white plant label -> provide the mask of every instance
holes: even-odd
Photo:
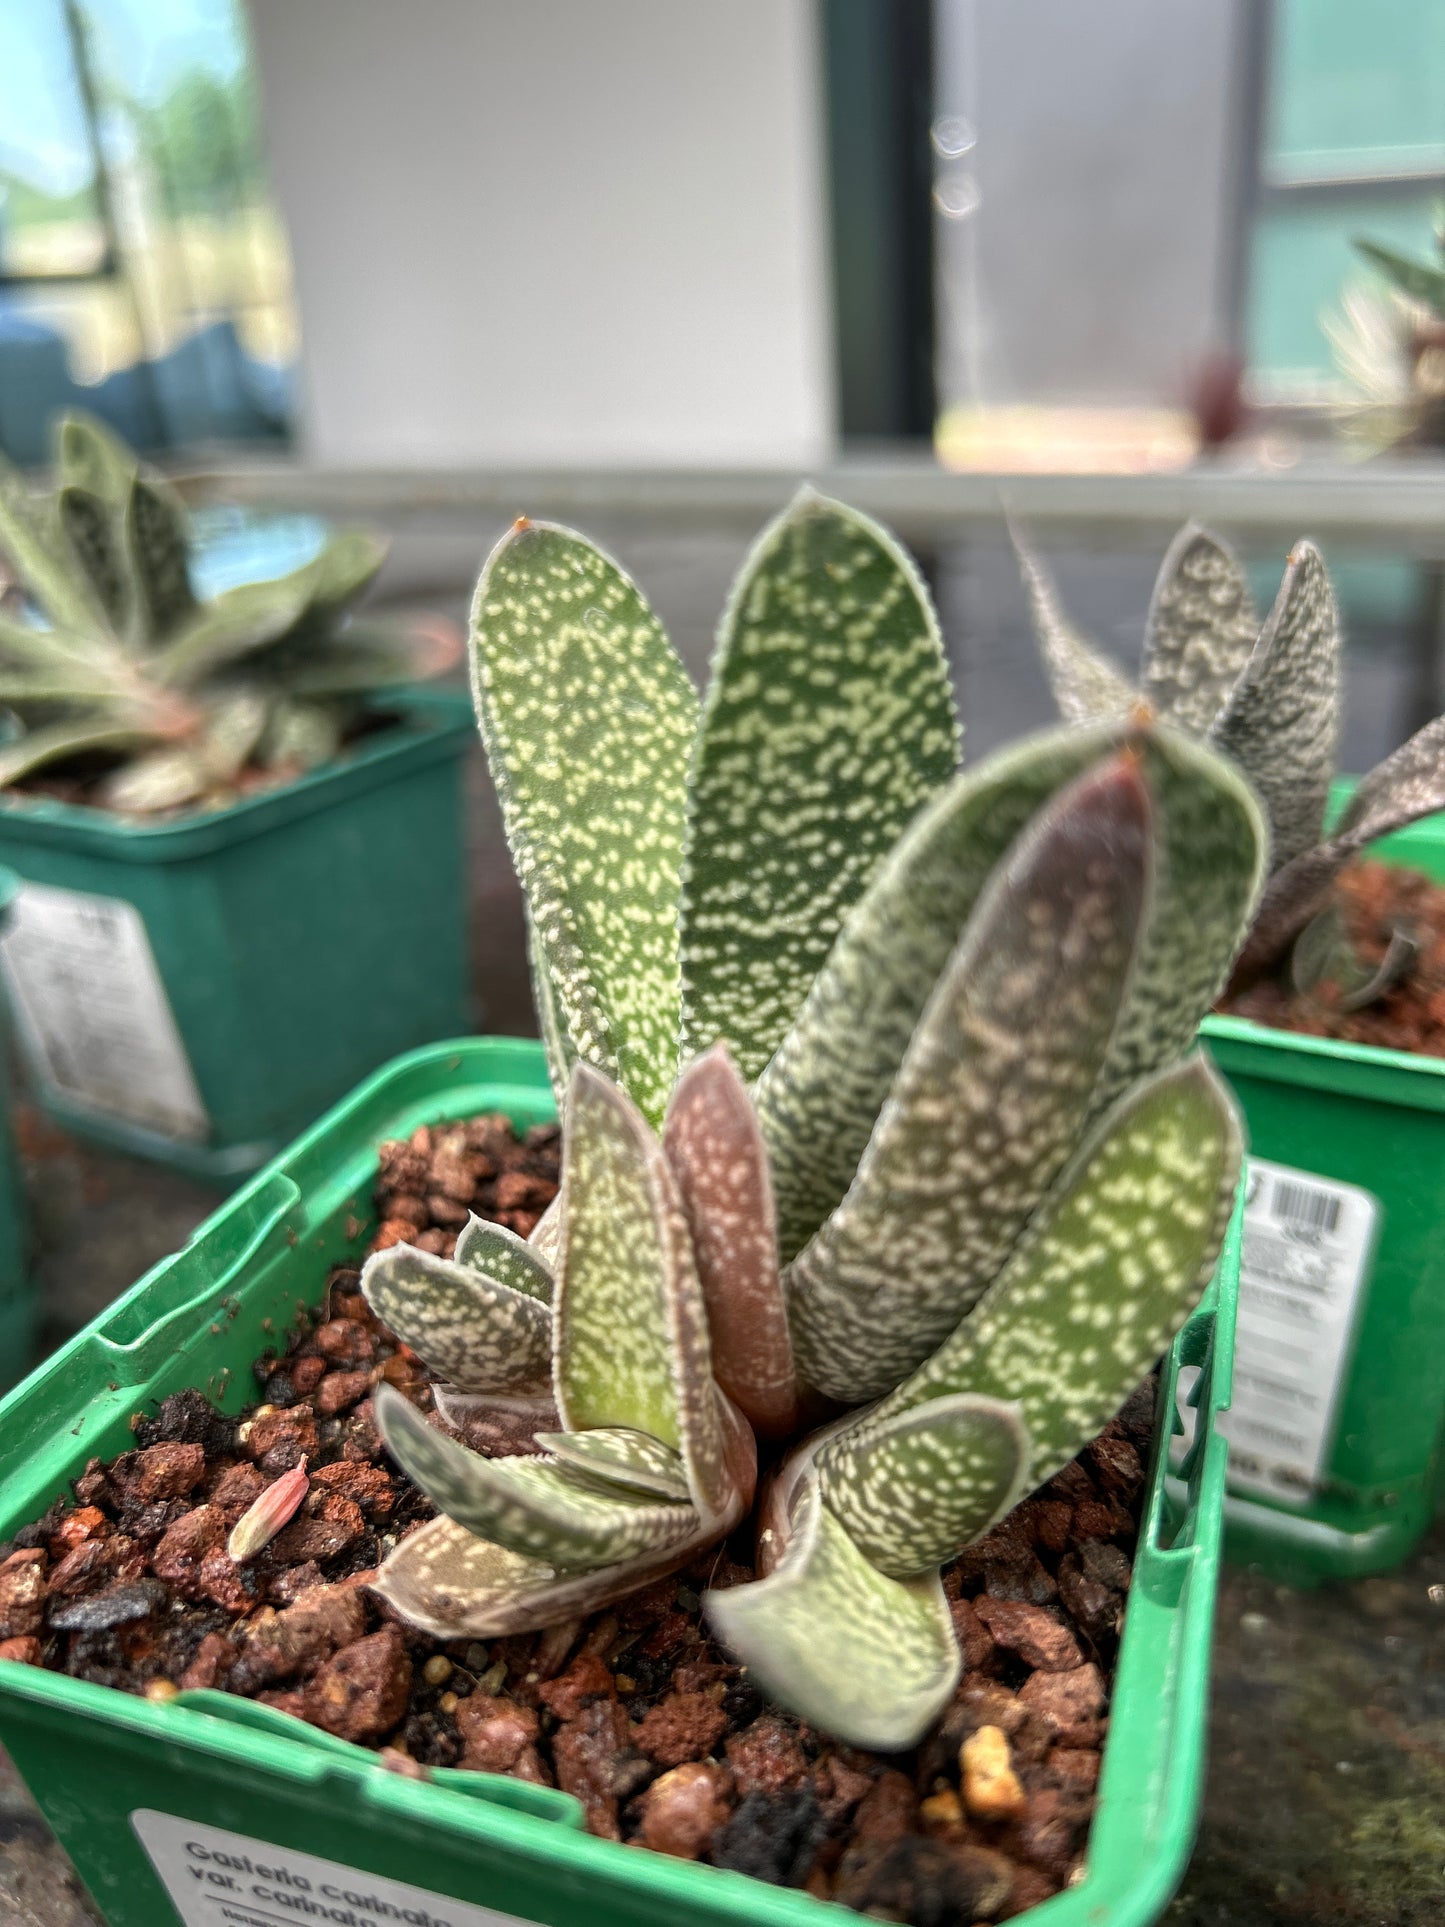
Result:
[[[27,882],[17,897],[0,948],[22,1044],[37,1075],[65,1099],[175,1137],[200,1139],[208,1132],[207,1116],[139,911],[122,900]]]
[[[1220,1421],[1230,1442],[1229,1485],[1240,1493],[1264,1495],[1278,1503],[1305,1505],[1324,1477],[1353,1333],[1367,1282],[1379,1211],[1378,1200],[1362,1189],[1251,1156],[1248,1165],[1232,1407]]]
[[[297,1922],[343,1927],[537,1927],[519,1916],[463,1901],[312,1855],[151,1809],[133,1810],[130,1822],[186,1927],[294,1927]]]

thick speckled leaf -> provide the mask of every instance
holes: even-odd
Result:
[[[1373,769],[1357,786],[1342,815],[1334,834],[1356,850],[1445,807],[1445,715],[1426,725]]]
[[[199,746],[167,745],[131,757],[102,780],[98,796],[107,809],[147,815],[200,800],[212,788],[213,778],[208,762]]]
[[[429,679],[446,672],[461,660],[463,649],[462,631],[455,624],[435,617],[412,617],[390,621],[375,617],[348,622],[344,628],[324,636],[313,633],[318,611],[313,603],[305,612],[299,638],[283,642],[278,653],[284,660],[266,659],[266,668],[296,696],[323,699],[360,695]]]
[[[104,633],[105,619],[99,603],[67,545],[54,496],[33,494],[20,471],[0,453],[0,549],[26,592],[57,627],[80,637]]]
[[[612,561],[579,536],[553,525],[521,523],[496,547],[483,570],[473,607],[473,683],[479,721],[508,837],[565,1033],[583,1057],[621,1082],[651,1122],[659,1123],[675,1073],[680,1017],[678,916],[687,766],[696,732],[697,698],[677,657],[638,589]]]
[[[141,471],[134,478],[125,512],[125,540],[134,568],[142,610],[142,631],[147,642],[163,641],[197,605],[189,577],[189,532],[184,508],[168,486],[157,476]]]
[[[800,1494],[791,1542],[782,1563],[764,1580],[706,1594],[706,1612],[716,1634],[747,1668],[754,1682],[799,1717],[851,1745],[893,1752],[913,1745],[948,1702],[963,1664],[938,1576],[902,1581],[886,1576],[870,1564],[810,1485]]]
[[[1263,800],[1272,828],[1272,868],[1277,869],[1319,840],[1333,771],[1339,722],[1340,636],[1336,601],[1320,553],[1304,541],[1293,549],[1275,603],[1247,665],[1211,736],[1217,747],[1238,763]]]
[[[1247,939],[1235,963],[1227,993],[1232,996],[1278,965],[1305,926],[1327,906],[1340,872],[1355,853],[1354,846],[1334,838],[1302,852],[1269,878]]]
[[[190,689],[226,666],[272,643],[291,628],[306,606],[308,591],[304,581],[293,577],[279,581],[241,584],[198,606],[174,631],[170,639],[152,655],[150,673],[162,686]]]
[[[1068,721],[1081,722],[1120,717],[1129,712],[1136,695],[1124,674],[1068,622],[1053,581],[1042,559],[1015,525],[1010,529],[1049,683],[1061,715]]]
[[[542,1628],[594,1613],[687,1563],[699,1546],[700,1533],[659,1553],[652,1553],[587,1573],[562,1573],[550,1564],[524,1557],[472,1534],[443,1515],[410,1535],[388,1556],[370,1588],[419,1629],[443,1639],[458,1637],[493,1638]]]
[[[138,642],[148,616],[129,539],[130,500],[139,465],[136,457],[95,418],[77,414],[62,419],[57,438],[57,507],[67,543],[116,635]]]
[[[1445,720],[1444,716],[1426,725],[1361,781],[1344,812],[1334,835],[1300,854],[1271,877],[1247,944],[1239,958],[1231,988],[1240,989],[1277,965],[1304,930],[1327,906],[1336,881],[1345,865],[1372,842],[1445,807]]]
[[[341,710],[336,705],[302,700],[283,695],[274,701],[266,732],[258,749],[257,761],[266,768],[293,768],[306,771],[321,767],[340,752],[344,735]]]
[[[578,1052],[567,1033],[552,986],[546,960],[524,900],[529,970],[539,1029],[555,1100],[559,1109],[564,1105],[573,1067],[578,1059]]]
[[[680,1453],[647,1434],[623,1428],[598,1428],[584,1432],[538,1432],[535,1441],[562,1463],[580,1484],[594,1483],[676,1503],[690,1503],[688,1484]]]
[[[840,1433],[819,1453],[818,1474],[823,1500],[843,1524],[854,1544],[880,1571],[902,1580],[936,1569],[992,1527],[1024,1496],[1033,1452],[1017,1406],[968,1393],[935,1399],[868,1428]]]
[[[1415,259],[1379,242],[1361,237],[1352,239],[1353,247],[1386,276],[1390,283],[1412,299],[1422,302],[1439,315],[1445,315],[1445,266]]]
[[[33,729],[14,742],[0,746],[0,789],[14,783],[32,772],[62,758],[92,751],[125,751],[154,740],[157,732],[143,725],[118,722],[110,715],[98,713],[71,721],[63,721]]]
[[[1051,1476],[1097,1434],[1166,1347],[1197,1302],[1210,1276],[1227,1226],[1242,1157],[1241,1128],[1231,1097],[1205,1060],[1196,1056],[1145,1081],[1125,1096],[1081,1148],[995,1283],[971,1315],[922,1368],[882,1402],[860,1432],[939,1397],[965,1392],[1018,1403],[1031,1441],[1030,1489]]]
[[[373,1409],[388,1450],[407,1474],[447,1516],[473,1534],[562,1571],[588,1571],[666,1549],[693,1534],[698,1518],[690,1505],[657,1504],[587,1489],[568,1478],[565,1468],[538,1457],[484,1458],[433,1427],[396,1389],[384,1383],[377,1387]]]
[[[1162,722],[1201,737],[1214,725],[1257,641],[1260,625],[1246,575],[1232,551],[1206,529],[1190,521],[1178,532],[1166,553],[1153,591],[1145,632],[1141,692]]]
[[[772,1188],[766,1149],[749,1095],[725,1045],[715,1045],[686,1069],[672,1094],[665,1122],[663,1142],[685,1209],[710,1330],[713,1376],[761,1436],[779,1436],[790,1430],[797,1416],[798,1390],[780,1276]]]
[[[469,1266],[400,1243],[371,1255],[362,1270],[361,1288],[374,1313],[435,1372],[461,1391],[512,1392],[544,1385],[550,1372],[553,1334],[550,1308],[543,1302]]]
[[[333,617],[361,594],[379,571],[389,548],[389,540],[373,531],[364,529],[340,529],[329,534],[320,552],[298,574],[307,578],[310,608],[318,616]]]
[[[1094,1103],[1096,1116],[1136,1079],[1182,1055],[1196,1035],[1199,1022],[1217,1000],[1259,905],[1268,858],[1268,830],[1249,785],[1218,754],[1175,731],[1155,727],[1135,737],[1159,825],[1156,868],[1148,924],[1139,948],[1129,994]]]
[[[791,1261],[847,1191],[920,1016],[995,865],[1039,808],[1060,788],[1118,744],[1118,726],[1055,730],[1031,739],[960,775],[920,813],[876,873],[866,893],[850,914],[786,1039],[756,1085],[754,1097],[772,1168],[782,1258]]]
[[[805,489],[758,540],[736,580],[719,632],[690,778],[681,916],[683,1059],[724,1040],[747,1078],[759,1074],[788,1028],[845,915],[904,826],[957,766],[959,728],[939,630],[924,583],[911,560],[883,528],[857,512]]]
[[[662,1148],[633,1103],[592,1066],[580,1063],[574,1069],[566,1111],[562,1181],[562,1230],[556,1267],[555,1385],[564,1429],[572,1433],[596,1427],[622,1427],[647,1433],[681,1453],[694,1502],[705,1519],[724,1506],[729,1484],[717,1390],[712,1376],[706,1315],[682,1202]]]
[[[1073,781],[1039,814],[996,869],[919,1023],[847,1195],[788,1270],[788,1308],[801,1375],[830,1397],[852,1405],[884,1394],[927,1358],[983,1293],[1077,1143],[1109,1053],[1147,911],[1153,856],[1152,816],[1137,754],[1126,750]]]
[[[505,1226],[470,1213],[467,1223],[459,1233],[453,1253],[453,1262],[482,1273],[515,1291],[548,1304],[553,1301],[554,1283],[552,1268],[535,1247]]]

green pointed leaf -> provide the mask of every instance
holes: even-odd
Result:
[[[197,609],[179,625],[168,642],[152,655],[149,672],[157,683],[169,688],[188,688],[271,643],[292,627],[306,605],[307,590],[304,581],[288,578],[279,582],[245,583],[225,591]]]
[[[1445,715],[1426,725],[1372,770],[1357,786],[1336,828],[1336,836],[1355,850],[1445,808]]]
[[[200,742],[200,752],[212,783],[231,786],[250,762],[264,735],[270,715],[272,700],[270,693],[262,688],[241,686],[217,694],[211,703]]]
[[[1204,736],[1215,724],[1254,648],[1261,627],[1247,578],[1233,551],[1199,524],[1190,521],[1178,532],[1167,551],[1155,585],[1146,624],[1141,692],[1161,721],[1194,736]]]
[[[1200,1022],[1223,990],[1234,958],[1249,931],[1264,887],[1269,835],[1252,790],[1219,755],[1175,731],[1156,727],[1140,733],[1133,741],[1143,763],[1159,826],[1156,873],[1147,928],[1136,959],[1133,980],[1105,1070],[1095,1094],[1095,1116],[1138,1078],[1181,1056],[1194,1040]]]
[[[267,729],[257,752],[258,763],[269,769],[294,767],[304,772],[321,767],[339,755],[343,742],[342,713],[337,707],[318,702],[304,701],[288,696],[278,696],[273,704]]]
[[[538,1432],[535,1441],[555,1457],[578,1483],[621,1489],[627,1493],[684,1504],[691,1502],[687,1480],[680,1453],[646,1434],[622,1428],[599,1428],[584,1432]]]
[[[591,1066],[579,1063],[573,1074],[566,1112],[562,1182],[562,1229],[556,1268],[556,1391],[565,1431],[618,1426],[646,1433],[681,1452],[694,1502],[704,1519],[722,1508],[730,1486],[703,1300],[682,1203],[663,1150],[632,1102]]]
[[[435,1372],[462,1391],[511,1392],[546,1384],[552,1357],[552,1318],[547,1304],[467,1265],[400,1244],[370,1255],[362,1271],[361,1289],[375,1314]]]
[[[138,814],[150,814],[198,801],[210,791],[215,780],[206,756],[198,745],[166,745],[134,757],[106,777],[100,787],[100,800],[110,809]]]
[[[1227,994],[1233,996],[1280,963],[1301,932],[1328,905],[1340,873],[1356,852],[1351,843],[1336,837],[1302,852],[1269,878],[1246,941],[1234,965]]]
[[[772,1168],[781,1258],[789,1262],[834,1209],[848,1188],[921,1014],[994,867],[1038,809],[1059,789],[1119,743],[1116,725],[1044,733],[958,776],[920,814],[885,860],[848,918],[786,1039],[756,1085],[754,1097]]]
[[[1165,1348],[1196,1304],[1212,1272],[1229,1218],[1242,1157],[1240,1123],[1231,1098],[1203,1058],[1196,1056],[1141,1083],[1096,1127],[1037,1215],[1012,1259],[974,1311],[921,1369],[896,1389],[859,1428],[864,1442],[874,1426],[932,1400],[963,1392],[1019,1404],[1031,1443],[1030,1489],[1054,1474],[1100,1431]]]
[[[564,1104],[573,1068],[580,1055],[565,1028],[557,999],[553,991],[546,960],[524,899],[529,970],[540,1035],[546,1057],[550,1081],[559,1111]]]
[[[474,692],[481,729],[509,840],[565,1033],[583,1058],[621,1082],[650,1122],[659,1122],[676,1069],[680,990],[677,928],[687,766],[696,730],[697,698],[664,633],[636,587],[614,563],[582,538],[552,525],[520,524],[492,552],[478,585],[472,616]]]
[[[1309,924],[1328,907],[1336,881],[1347,864],[1372,842],[1445,807],[1445,720],[1444,716],[1428,724],[1374,769],[1356,788],[1333,836],[1302,852],[1272,875],[1231,981],[1231,993],[1240,990],[1279,964]]]
[[[1002,1519],[1026,1493],[1032,1454],[1028,1434],[1015,1405],[968,1393],[935,1399],[870,1427],[846,1429],[823,1448],[818,1459],[821,1495],[863,1556],[884,1573],[901,1580],[934,1571]]]
[[[48,764],[90,752],[129,750],[154,740],[157,732],[138,723],[119,722],[102,713],[34,728],[15,742],[0,746],[0,788],[8,787]]]
[[[62,419],[57,440],[57,506],[67,543],[89,580],[92,589],[115,633],[133,643],[139,640],[148,613],[129,537],[132,495],[140,468],[137,457],[95,418],[77,412]]]
[[[664,1149],[676,1178],[690,1231],[710,1332],[713,1376],[757,1432],[766,1436],[785,1436],[797,1419],[798,1389],[779,1269],[774,1206],[766,1147],[748,1093],[725,1045],[717,1044],[687,1068],[672,1094],[664,1126]]]
[[[687,1060],[723,1039],[749,1080],[761,1071],[785,1033],[848,911],[904,827],[957,766],[959,729],[940,633],[927,590],[912,561],[885,530],[865,516],[805,489],[757,541],[734,585],[721,626],[691,772],[682,908],[682,1056]]]
[[[792,1539],[783,1561],[766,1579],[706,1594],[706,1613],[715,1632],[763,1690],[801,1718],[850,1745],[894,1752],[914,1745],[951,1697],[963,1665],[938,1576],[902,1581],[884,1575],[866,1560],[835,1516],[819,1500],[814,1486],[800,1494]]]
[[[552,1302],[554,1281],[551,1267],[535,1247],[505,1226],[472,1213],[458,1236],[453,1255],[454,1262],[487,1275],[511,1289],[548,1305]]]
[[[998,865],[919,1023],[847,1195],[788,1270],[788,1307],[801,1375],[829,1397],[850,1405],[880,1396],[926,1359],[981,1296],[1077,1143],[1110,1050],[1147,911],[1154,842],[1148,798],[1136,754],[1125,752],[1089,771],[1059,793]]]
[[[563,1573],[545,1562],[529,1559],[472,1534],[443,1515],[414,1532],[389,1554],[371,1588],[409,1623],[441,1639],[464,1637],[491,1639],[539,1629],[596,1612],[687,1563],[697,1550],[701,1534],[657,1552],[585,1573]]]
[[[178,498],[157,476],[141,471],[136,477],[129,496],[124,534],[136,575],[144,615],[143,630],[151,644],[164,640],[194,610],[196,603],[189,576],[190,537],[185,511]]]
[[[1067,621],[1053,581],[1042,560],[1017,526],[1010,524],[1010,530],[1047,676],[1061,715],[1071,722],[1085,722],[1126,716],[1135,702],[1135,691],[1116,666]]]
[[[1272,867],[1277,869],[1319,840],[1333,772],[1339,721],[1340,637],[1337,607],[1323,560],[1313,545],[1303,541],[1293,550],[1273,608],[1251,658],[1211,735],[1215,746],[1238,763],[1264,802],[1273,836]]]
[[[358,695],[428,680],[447,671],[462,659],[463,639],[459,627],[440,618],[415,616],[391,621],[379,618],[350,622],[334,635],[323,637],[309,634],[314,608],[308,615],[305,645],[286,646],[287,660],[273,664],[277,677],[293,695],[318,698]]]
[[[1352,240],[1353,247],[1383,273],[1393,286],[1412,299],[1424,303],[1438,315],[1445,315],[1445,267],[1417,260],[1390,247],[1360,236]]]
[[[131,666],[112,645],[98,645],[96,637],[53,628],[41,628],[0,611],[0,660],[63,689],[62,700],[91,695],[98,701],[113,700],[134,686]]]
[[[105,617],[89,583],[67,545],[54,495],[33,495],[20,472],[0,454],[0,548],[29,596],[59,629],[97,640],[105,635]]]
[[[353,528],[333,531],[327,537],[320,552],[296,575],[308,578],[310,610],[316,615],[329,618],[338,614],[368,587],[382,566],[390,546],[389,539],[369,529]]]
[[[693,1535],[699,1520],[691,1505],[652,1503],[587,1489],[570,1479],[565,1468],[537,1457],[485,1458],[438,1431],[394,1388],[382,1382],[374,1397],[375,1418],[391,1455],[441,1511],[472,1534],[563,1571],[592,1570],[665,1549]]]

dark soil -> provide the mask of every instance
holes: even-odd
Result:
[[[429,1407],[422,1368],[369,1314],[354,1269],[340,1268],[283,1355],[257,1361],[261,1401],[232,1419],[189,1390],[132,1419],[136,1447],[107,1465],[92,1459],[64,1501],[0,1550],[0,1654],[161,1700],[200,1686],[241,1693],[372,1748],[402,1772],[461,1766],[558,1786],[581,1800],[591,1832],[748,1873],[916,1927],[953,1927],[1012,1918],[1069,1883],[1083,1861],[1153,1425],[1154,1384],[1143,1385],[1097,1442],[945,1572],[966,1667],[953,1703],[915,1752],[884,1757],[844,1747],[770,1706],[706,1633],[699,1595],[752,1577],[746,1544],[724,1546],[603,1614],[530,1636],[441,1644],[397,1621],[366,1588],[385,1553],[434,1510],[386,1457],[371,1419],[370,1391],[383,1376]],[[517,1139],[503,1119],[483,1118],[382,1146],[377,1245],[404,1239],[448,1253],[470,1207],[527,1233],[556,1190],[558,1139],[550,1126]],[[305,1453],[312,1481],[301,1509],[253,1562],[238,1568],[224,1549],[231,1526]]]
[[[1339,986],[1327,981],[1308,994],[1296,994],[1275,979],[1256,984],[1223,1007],[1231,1014],[1297,1033],[1445,1058],[1445,887],[1420,873],[1379,862],[1362,862],[1347,869],[1337,886],[1337,897],[1348,932],[1361,958],[1372,967],[1383,961],[1392,933],[1403,925],[1414,937],[1420,949],[1409,974],[1402,982],[1364,1010],[1349,1012],[1338,1009]]]

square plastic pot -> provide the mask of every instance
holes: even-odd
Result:
[[[254,1170],[361,1077],[395,1053],[467,1028],[462,755],[475,733],[469,703],[454,695],[414,692],[392,701],[399,721],[364,738],[339,760],[283,788],[216,810],[152,824],[38,798],[0,804],[0,859],[26,883],[6,946],[7,987],[21,1046],[40,1102],[68,1128],[226,1186]]]
[[[1431,1521],[1445,1414],[1445,1234],[1445,1060],[1282,1032],[1235,1018],[1210,1017],[1203,1026],[1204,1041],[1246,1111],[1251,1157],[1287,1167],[1278,1179],[1302,1211],[1297,1223],[1270,1221],[1267,1190],[1252,1202],[1245,1219],[1231,1488],[1226,1507],[1226,1558],[1304,1586],[1387,1571],[1403,1560]],[[1445,818],[1435,817],[1383,841],[1370,855],[1445,882]],[[1244,1470],[1257,1440],[1264,1477]],[[1328,1228],[1337,1197],[1342,1222],[1332,1237]],[[1291,1476],[1313,1457],[1316,1477]]]
[[[0,1736],[112,1927],[157,1927],[175,1917],[146,1840],[182,1894],[187,1927],[274,1927],[275,1919],[422,1920],[462,1927],[518,1918],[555,1927],[812,1927],[858,1917],[789,1890],[589,1837],[570,1797],[491,1776],[439,1769],[420,1783],[385,1770],[373,1755],[250,1702],[207,1692],[162,1705],[14,1662],[0,1661]],[[106,1458],[130,1444],[129,1415],[184,1387],[200,1385],[234,1412],[254,1393],[250,1364],[302,1306],[316,1302],[329,1266],[359,1256],[370,1234],[378,1142],[426,1123],[498,1109],[523,1126],[555,1115],[539,1047],[506,1039],[478,1039],[411,1053],[374,1075],[207,1221],[184,1251],[163,1263],[0,1406],[0,1541],[40,1514],[94,1454]],[[1186,1864],[1198,1814],[1227,1445],[1213,1423],[1229,1396],[1237,1259],[1237,1227],[1204,1302],[1178,1337],[1161,1372],[1161,1440],[1167,1443],[1180,1368],[1198,1366],[1196,1441],[1170,1501],[1162,1449],[1155,1452],[1124,1631],[1085,1880],[1031,1914],[1041,1927],[1135,1927],[1158,1919]],[[323,1885],[412,1910],[378,1915],[344,1898],[330,1917],[319,1909]],[[376,1884],[390,1880],[421,1891],[398,1896]]]
[[[0,1010],[0,1392],[7,1390],[29,1369],[39,1320],[38,1289],[30,1261],[26,1200],[14,1140],[11,1112],[10,1038],[4,1015]],[[19,880],[0,866],[0,931],[19,888]]]

